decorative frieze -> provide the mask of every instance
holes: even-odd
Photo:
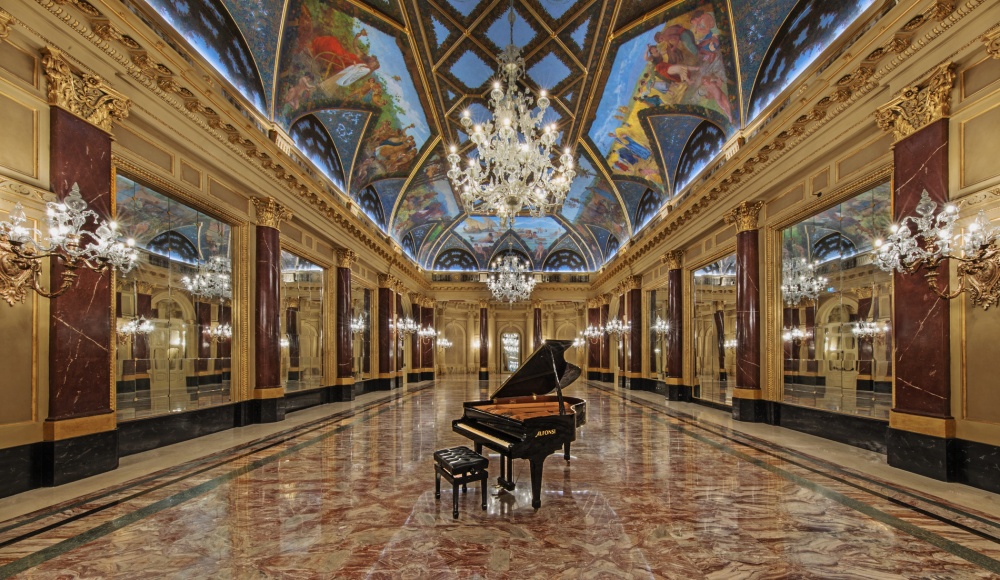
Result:
[[[896,98],[876,110],[876,121],[879,127],[885,131],[893,131],[898,141],[937,120],[948,116],[950,112],[950,95],[956,75],[954,63],[946,63],[936,67],[922,85],[905,87]]]
[[[251,200],[256,210],[258,226],[267,227],[278,229],[281,222],[289,220],[293,216],[292,212],[272,198],[253,197]]]
[[[763,201],[757,201],[755,202],[742,202],[732,210],[725,215],[725,221],[726,225],[735,224],[738,232],[755,231],[758,227],[758,219],[760,210],[763,208]]]
[[[123,120],[128,116],[130,101],[123,95],[113,89],[99,76],[87,74],[78,75],[73,71],[60,50],[53,47],[47,46],[41,50],[43,69],[48,79],[48,90],[47,95],[49,104],[63,109],[106,132],[111,133],[113,119]]]

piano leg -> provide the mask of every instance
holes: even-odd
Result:
[[[570,442],[567,441],[564,445],[564,459],[567,463],[570,462]]]
[[[546,456],[542,456],[537,458],[529,458],[531,476],[532,498],[532,508],[539,509],[541,504],[540,499],[543,466]]]

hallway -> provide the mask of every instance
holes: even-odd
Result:
[[[489,498],[488,511],[480,511],[478,485],[460,500],[460,518],[452,520],[450,490],[435,502],[432,452],[466,442],[451,431],[451,421],[461,416],[463,401],[485,398],[485,390],[466,378],[449,377],[342,404],[310,409],[288,417],[312,419],[230,449],[210,450],[214,435],[174,446],[205,455],[104,489],[0,523],[0,577],[349,578],[570,578],[609,577],[660,578],[895,577],[988,578],[1000,574],[1000,497],[955,484],[941,484],[881,465],[878,455],[796,433],[794,439],[814,445],[810,454],[773,443],[789,431],[761,425],[739,425],[754,435],[726,427],[723,413],[686,403],[665,403],[662,396],[624,391],[602,383],[577,381],[566,394],[587,399],[588,420],[574,443],[569,467],[558,454],[546,460],[541,510],[531,510],[527,462],[516,461],[517,492]],[[10,517],[24,504],[86,488],[87,481],[0,500],[0,518]],[[871,470],[897,476],[890,481],[871,475]],[[848,467],[827,461],[855,457]],[[942,490],[950,499],[927,493],[926,489]],[[495,455],[490,464],[491,475],[498,473]]]

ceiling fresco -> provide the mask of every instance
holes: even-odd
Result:
[[[143,0],[158,24],[176,29],[178,38],[218,71],[247,106],[282,129],[301,152],[422,267],[431,269],[446,252],[448,268],[485,267],[506,237],[540,269],[595,271],[720,155],[727,142],[754,119],[770,111],[792,83],[860,18],[873,19],[872,0],[833,2],[807,0],[516,0],[513,32],[508,23],[509,0]],[[545,218],[518,217],[511,232],[498,232],[493,218],[466,214],[444,175],[443,153],[452,143],[468,154],[472,147],[459,122],[466,109],[476,121],[487,120],[486,97],[495,74],[496,54],[513,39],[526,60],[525,89],[548,89],[552,105],[544,122],[558,125],[561,143],[575,151],[579,173],[562,208]]]

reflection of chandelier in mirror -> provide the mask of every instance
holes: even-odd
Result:
[[[228,323],[223,323],[209,328],[204,331],[211,341],[217,343],[224,340],[228,340],[232,338],[232,326]]]
[[[558,153],[555,144],[559,136],[555,123],[540,127],[550,102],[545,91],[541,91],[536,104],[530,94],[521,93],[518,81],[525,73],[525,63],[519,48],[512,43],[515,15],[512,0],[509,13],[510,43],[498,57],[500,68],[498,74],[505,82],[496,81],[490,93],[491,121],[475,125],[467,109],[462,115],[461,122],[475,147],[475,155],[469,157],[467,167],[463,169],[457,147],[451,146],[448,158],[450,165],[448,176],[455,190],[459,192],[467,213],[497,215],[500,219],[502,228],[512,225],[514,216],[525,208],[532,216],[539,217],[557,209],[562,203],[576,174],[568,147],[559,158],[557,168],[553,163],[553,156]]]
[[[973,305],[981,305],[985,311],[1000,302],[1000,248],[997,243],[1000,238],[1000,228],[991,226],[982,209],[963,232],[955,234],[955,223],[959,216],[959,208],[954,204],[946,204],[941,212],[936,214],[937,205],[924,190],[916,207],[917,217],[907,216],[897,225],[892,226],[891,233],[884,242],[876,239],[875,264],[884,271],[896,271],[906,274],[914,274],[922,268],[929,287],[941,298],[952,299],[968,289]],[[958,260],[957,272],[958,284],[951,293],[948,287],[939,288],[937,280],[939,267],[944,259]]]
[[[794,306],[805,300],[815,300],[828,282],[827,278],[815,275],[815,271],[818,266],[818,262],[809,262],[804,258],[799,260],[791,259],[782,266],[782,281],[781,290],[783,299],[787,305]]]
[[[588,325],[586,329],[580,334],[587,339],[596,344],[603,336],[604,332],[604,328],[600,325],[595,326],[593,325]]]
[[[783,329],[782,337],[785,342],[802,340],[811,336],[812,334],[798,327],[787,327]]]
[[[192,296],[209,301],[218,299],[223,301],[228,300],[231,296],[230,284],[231,280],[231,267],[228,259],[221,256],[214,256],[207,261],[198,265],[198,273],[194,276],[184,276],[181,280],[187,290]]]
[[[506,253],[495,259],[487,276],[486,284],[495,299],[512,303],[528,299],[535,286],[536,281],[528,264],[511,251],[507,251]]]
[[[436,343],[438,348],[442,350],[450,348],[453,346],[453,343],[445,337],[438,337]]]
[[[352,333],[355,334],[363,333],[366,329],[366,325],[363,313],[359,313],[357,317],[352,318],[350,322],[350,328]]]
[[[279,346],[282,348],[288,348],[290,345],[290,340],[285,336],[284,336],[279,339]]]
[[[655,320],[651,327],[651,331],[657,334],[662,337],[668,333],[670,328],[669,322],[657,315]]]
[[[134,336],[146,336],[152,333],[155,328],[153,323],[144,317],[140,316],[139,318],[133,319],[118,326],[117,331],[117,339],[120,344],[125,344],[130,342]]]
[[[733,339],[728,339],[724,341],[723,345],[724,349],[729,350],[734,350],[737,346],[737,342],[735,338],[731,338]]]
[[[419,326],[411,317],[406,317],[405,319],[399,320],[394,324],[390,321],[390,330],[396,330],[398,341],[401,345],[407,336],[414,334],[419,331]]]
[[[571,346],[575,348],[582,347],[586,345],[586,340],[583,333],[580,333],[574,340]]]
[[[607,334],[612,335],[621,340],[622,336],[627,334],[631,330],[631,326],[630,322],[626,322],[616,317],[610,320],[609,320],[604,329]]]
[[[418,336],[422,342],[427,342],[433,340],[436,336],[436,331],[429,326],[420,328],[417,332]]]
[[[60,201],[46,202],[47,212],[48,235],[44,242],[39,242],[40,233],[37,229],[26,226],[27,218],[20,203],[16,203],[10,212],[8,221],[0,223],[0,295],[10,306],[23,301],[29,287],[40,295],[49,298],[60,296],[70,289],[78,276],[77,270],[81,267],[98,272],[114,269],[126,274],[133,269],[139,257],[131,238],[120,242],[117,233],[117,224],[113,221],[97,221],[98,214],[90,209],[80,193],[78,185],[74,183],[69,194]],[[42,272],[41,259],[55,257],[63,266],[60,286],[53,290],[45,290],[39,285]],[[93,232],[82,229],[90,219],[97,228]]]
[[[864,320],[858,321],[852,324],[852,333],[859,339],[865,339],[880,340],[884,338],[890,329],[888,322],[881,322]]]

